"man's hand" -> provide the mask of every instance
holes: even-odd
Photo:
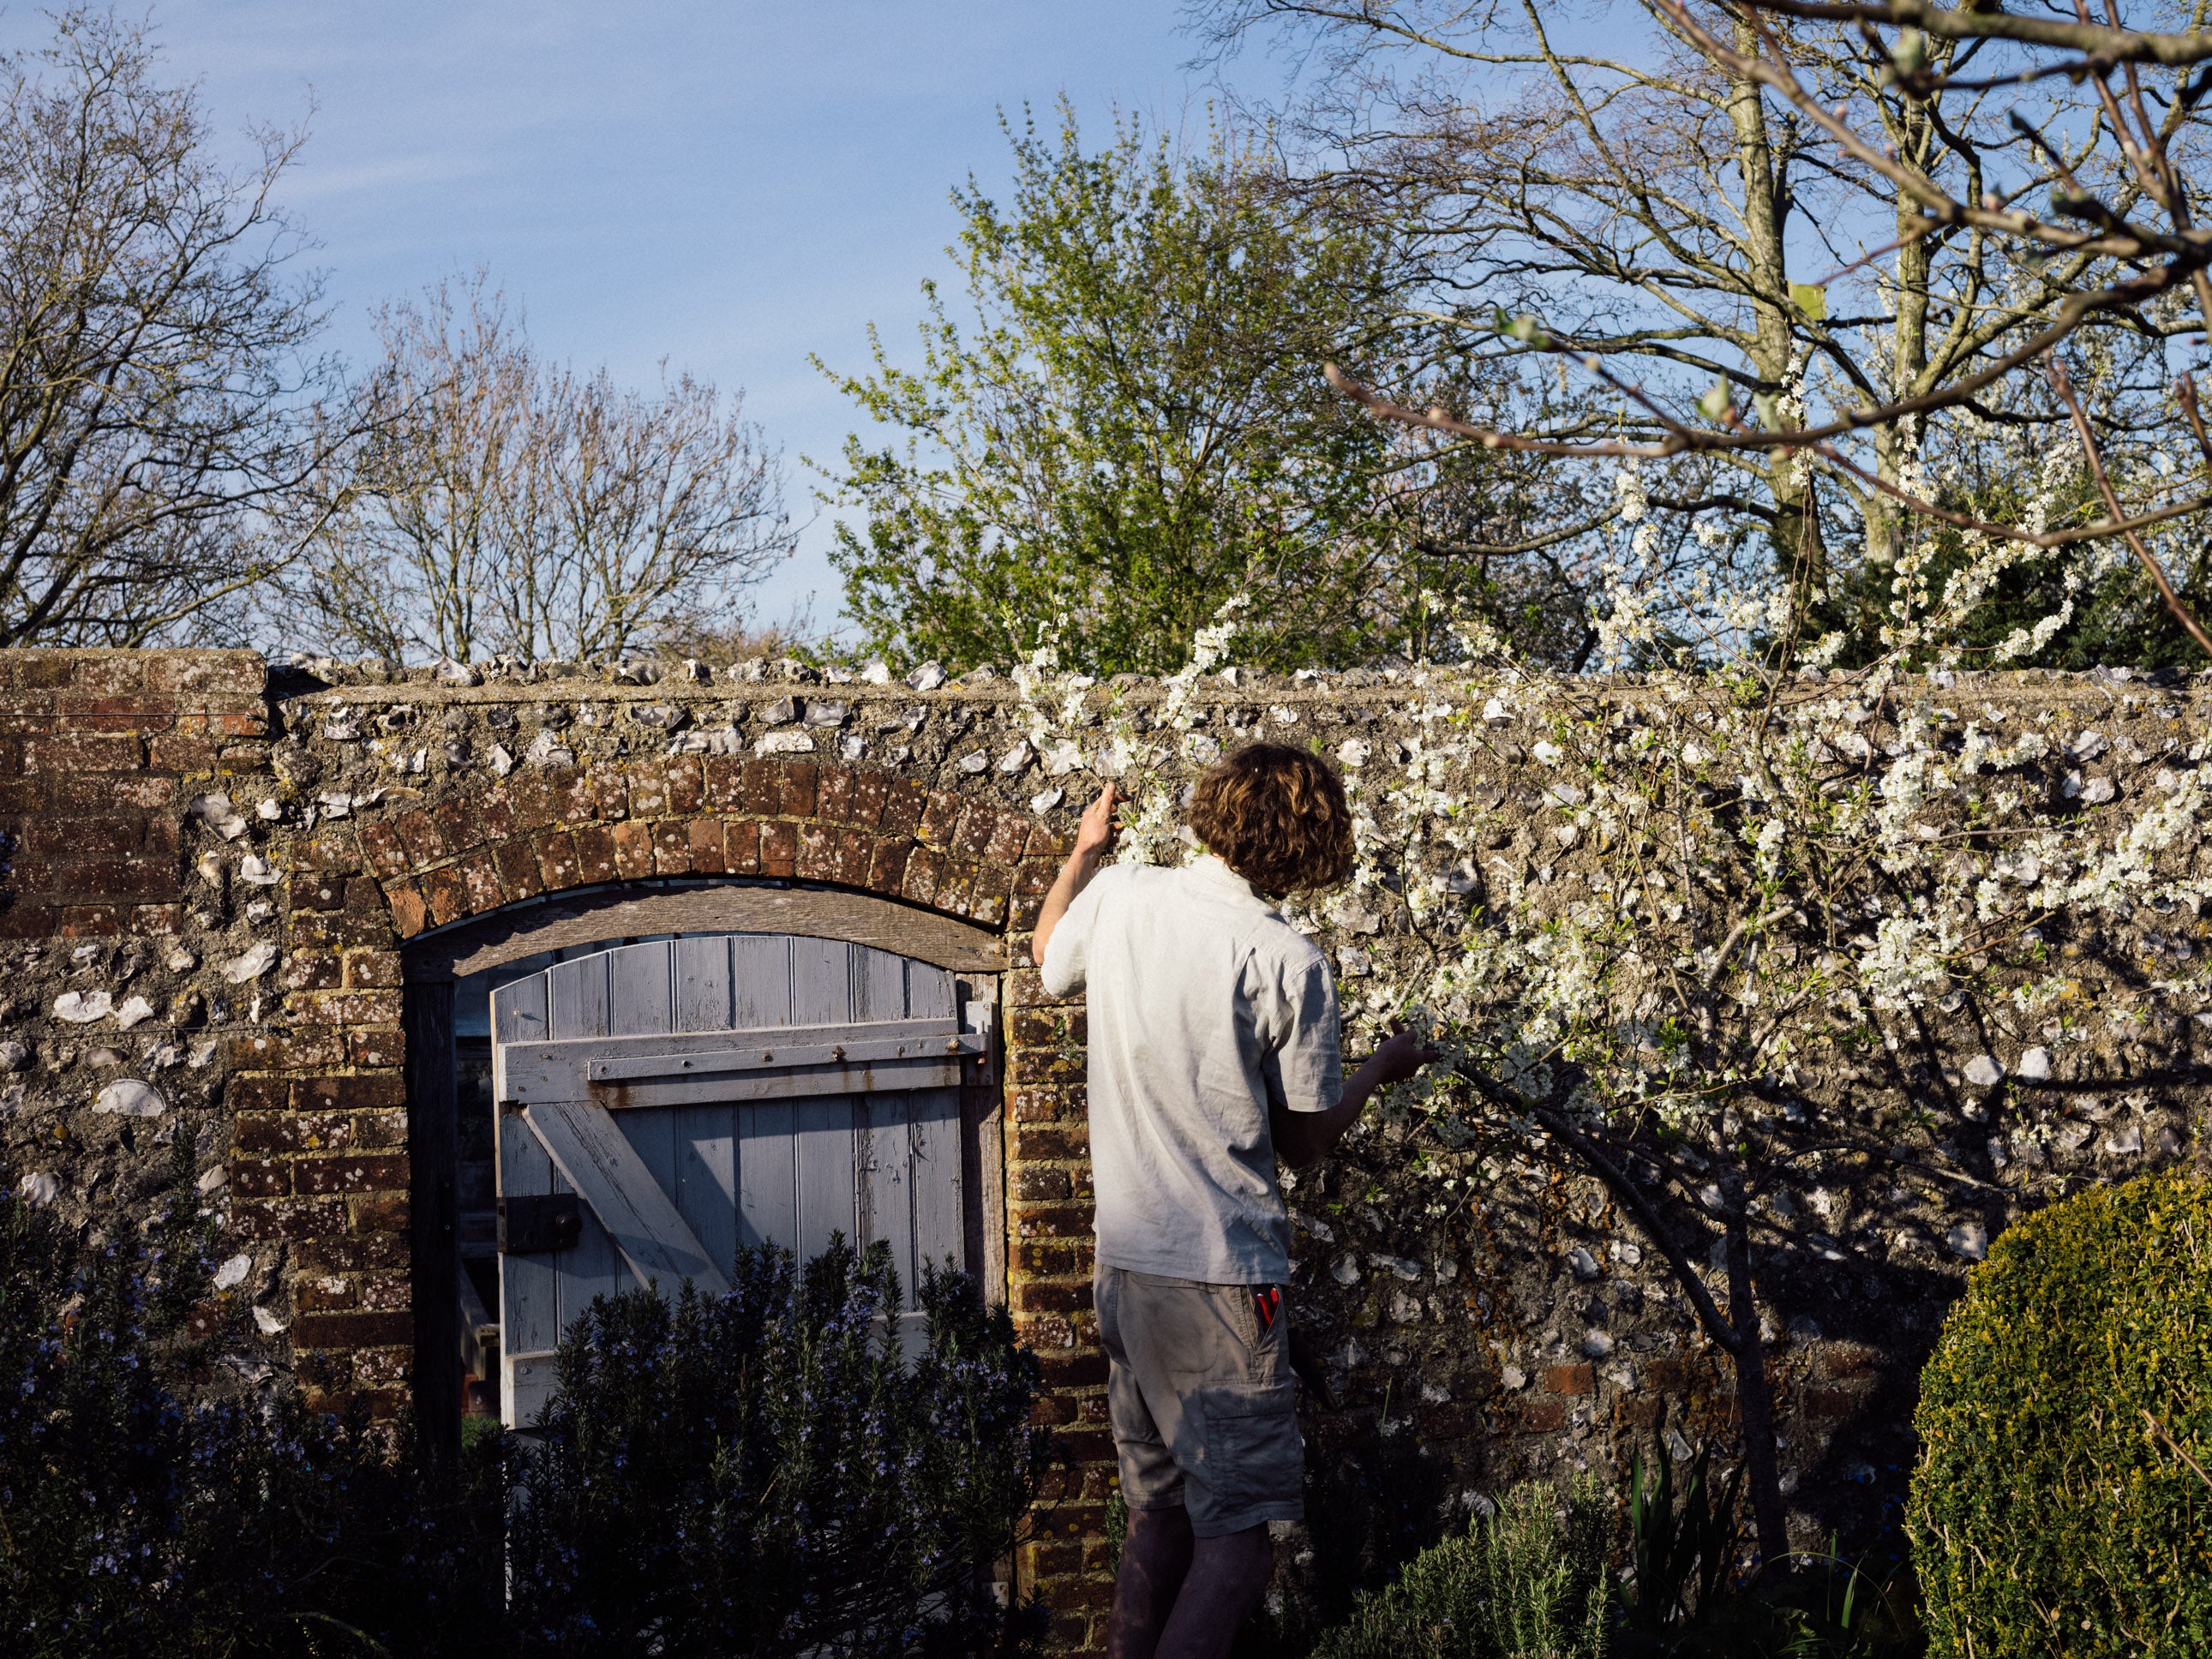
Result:
[[[1105,853],[1110,850],[1118,829],[1112,816],[1118,799],[1115,783],[1108,781],[1082,815],[1070,860],[1094,867]]]
[[[1031,960],[1042,967],[1051,935],[1071,904],[1095,873],[1101,860],[1111,848],[1117,830],[1112,815],[1118,799],[1115,784],[1108,781],[1081,817],[1073,846],[1042,904],[1032,937]]]
[[[1370,1058],[1361,1069],[1363,1074],[1372,1073],[1372,1085],[1382,1086],[1410,1079],[1424,1066],[1435,1061],[1440,1051],[1424,1045],[1401,1024]]]

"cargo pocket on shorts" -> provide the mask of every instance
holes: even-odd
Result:
[[[1203,1480],[1213,1516],[1229,1519],[1256,1507],[1298,1503],[1303,1491],[1303,1445],[1296,1416],[1294,1390],[1286,1384],[1215,1385],[1204,1389],[1198,1403],[1205,1423]]]

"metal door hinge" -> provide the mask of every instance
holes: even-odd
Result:
[[[499,1201],[500,1250],[506,1254],[542,1253],[574,1249],[580,1241],[583,1218],[580,1199],[574,1193],[544,1196],[505,1198]]]

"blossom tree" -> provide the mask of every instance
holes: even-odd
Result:
[[[1735,37],[1714,37],[1686,3],[1663,7],[1684,40],[1796,111],[1855,164],[1887,173],[1920,205],[1917,236],[1961,223],[2046,262],[2090,247],[2122,273],[2060,297],[2043,326],[1942,390],[1836,410],[1815,425],[1765,394],[1744,410],[1726,378],[1683,407],[1645,390],[1533,315],[1498,320],[1507,339],[1601,380],[1641,410],[1648,436],[1603,438],[1483,428],[1336,380],[1382,419],[1450,441],[1553,455],[1617,468],[1610,583],[1594,608],[1601,678],[1530,672],[1474,623],[1444,663],[1371,676],[1412,733],[1386,758],[1358,734],[1335,747],[1356,804],[1359,858],[1351,891],[1291,911],[1334,950],[1351,1022],[1371,1033],[1410,1015],[1447,1054],[1364,1132],[1405,1179],[1432,1182],[1440,1197],[1498,1191],[1547,1167],[1595,1176],[1668,1269],[1680,1314],[1732,1366],[1758,1549],[1771,1561],[1790,1548],[1774,1405],[1775,1288],[1794,1264],[1979,1257],[1991,1230],[2080,1176],[2089,1126],[2118,1103],[2149,1126],[2152,1156],[2180,1149],[2161,1088],[2186,1074],[2186,1017],[2207,1007],[2191,932],[2212,883],[2198,854],[2207,796],[2179,675],[2095,682],[2079,729],[2045,697],[1982,674],[2047,641],[2071,600],[1982,646],[1971,643],[2008,571],[2033,559],[2132,559],[2191,638],[2209,641],[2153,547],[2171,527],[2201,524],[2212,459],[2185,374],[2172,394],[2195,453],[2119,471],[2076,384],[2097,365],[2084,329],[2184,295],[2212,317],[2212,238],[2195,228],[2145,81],[2158,66],[2170,107],[2211,88],[2212,40],[1968,10],[1758,0]],[[1691,578],[1666,592],[1638,562],[1650,524],[1645,468],[1674,457],[1727,452],[1844,479],[1896,506],[1903,528],[1872,658],[1846,666],[1783,569],[1759,581]],[[1777,14],[1850,21],[1931,114],[2003,81],[2077,84],[2131,161],[2125,210],[2069,179],[2051,216],[2013,199],[1957,200],[1902,165],[1798,79]],[[1174,858],[1180,780],[1217,752],[1198,688],[1229,647],[1232,609],[1154,703],[1058,675],[1048,645],[1018,677],[1047,770],[1119,774],[1134,802],[1123,857]],[[2000,518],[1961,491],[1884,473],[1854,453],[1857,436],[1896,423],[1960,422],[2008,378],[2032,380],[2066,418],[2060,444],[2028,425],[1985,439],[2021,484]],[[1931,37],[1991,47],[1980,78],[1935,68]]]

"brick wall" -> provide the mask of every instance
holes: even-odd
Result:
[[[402,945],[425,930],[555,892],[646,878],[729,874],[837,885],[891,897],[1012,933],[1018,951],[1064,847],[1048,823],[981,787],[962,793],[866,764],[745,755],[580,756],[578,763],[389,789],[374,805],[329,789],[328,695],[289,701],[249,653],[0,652],[0,941],[25,951],[5,1026],[30,1048],[16,1128],[52,1115],[46,1142],[11,1137],[11,1175],[48,1167],[94,1224],[120,1222],[101,1194],[158,1190],[167,1134],[192,1132],[202,1145],[201,1185],[252,1266],[246,1284],[198,1311],[196,1328],[286,1366],[319,1405],[359,1398],[386,1418],[407,1403],[413,1355],[408,1112]],[[1101,1426],[1103,1369],[1087,1332],[1087,1212],[1080,1203],[1081,1090],[1028,1087],[1031,1074],[1080,1075],[1066,1044],[1066,1018],[1013,1010],[1004,1086],[1021,1114],[1009,1139],[1011,1302],[1054,1391],[1039,1414],[1066,1429],[1078,1462],[1054,1489],[1022,1570],[1060,1608],[1062,1645],[1087,1651],[1103,1591],[1096,1574],[1109,1453]],[[170,1104],[149,1137],[88,1106],[106,1078],[144,1073]],[[73,1030],[51,1012],[70,988],[100,985],[117,1005],[143,993],[154,1013]],[[223,971],[263,942],[276,947],[272,968],[234,986]],[[1059,1191],[1054,1221],[1024,1196],[1032,1183]],[[220,795],[245,826],[226,834],[205,798]],[[156,1069],[164,1043],[201,1058]],[[1041,1251],[1030,1237],[1049,1225],[1065,1237]],[[276,1331],[245,1322],[247,1295]],[[428,707],[453,701],[410,689]]]
[[[929,689],[840,683],[770,665],[660,680],[631,669],[472,670],[442,680],[323,664],[312,677],[239,653],[9,652],[0,666],[0,1134],[10,1178],[32,1182],[86,1238],[144,1224],[159,1207],[180,1137],[245,1267],[199,1322],[238,1376],[291,1373],[325,1404],[357,1395],[386,1415],[405,1403],[414,1350],[403,947],[426,931],[563,890],[672,877],[739,877],[852,888],[1000,932],[1015,967],[1003,984],[1006,1297],[1050,1388],[1040,1409],[1071,1453],[1020,1555],[1022,1577],[1053,1606],[1061,1651],[1101,1647],[1111,1455],[1089,1291],[1091,1212],[1081,1007],[1048,1000],[1025,959],[1035,914],[1093,779],[1042,775],[1011,688],[984,675]],[[1379,1133],[1346,1145],[1293,1189],[1293,1310],[1324,1358],[1344,1410],[1301,1406],[1316,1479],[1357,1482],[1386,1434],[1410,1431],[1443,1500],[1583,1468],[1617,1471],[1656,1432],[1727,1433],[1734,1408],[1725,1365],[1695,1334],[1656,1258],[1594,1180],[1515,1152],[1453,1203],[1407,1176],[1403,1140]],[[1911,1463],[1912,1380],[1964,1270],[1945,1233],[1959,1219],[1996,1229],[2032,1197],[1990,1172],[1965,1200],[1839,1164],[1820,1195],[1879,1218],[1856,1255],[1761,1249],[1794,1525],[1803,1540],[1882,1537]],[[2202,1092],[2149,1085],[2187,1073],[2200,1027],[2161,1008],[2148,1019],[2115,969],[2111,1030],[2081,1050],[2084,1092],[2008,1106],[2053,1132],[2048,1168],[2086,1182],[2181,1156],[2198,1139]],[[1371,753],[1368,778],[1425,732],[1429,693],[1362,672],[1301,683],[1248,676],[1202,689],[1191,713],[1223,747],[1259,730]],[[2079,680],[1977,687],[2030,722],[2112,724],[2166,757],[2212,729],[2212,700],[2181,713]],[[1485,847],[1527,857],[1557,817],[1509,732],[1486,721],[1463,738],[1464,763],[1490,780]],[[1911,1116],[1945,1111],[1940,1053],[1926,1073],[1844,1080]],[[101,1108],[121,1077],[151,1083],[164,1103],[150,1119]],[[2060,1121],[2076,1111],[2131,1126],[2131,1138]],[[1315,1552],[1352,1505],[1312,1516]],[[1980,1146],[1986,1118],[1941,1129]]]
[[[182,890],[179,831],[187,781],[265,767],[268,754],[263,662],[252,653],[106,652],[0,652],[0,833],[5,839],[7,906],[0,911],[0,938],[25,939],[173,933],[179,926]]]

